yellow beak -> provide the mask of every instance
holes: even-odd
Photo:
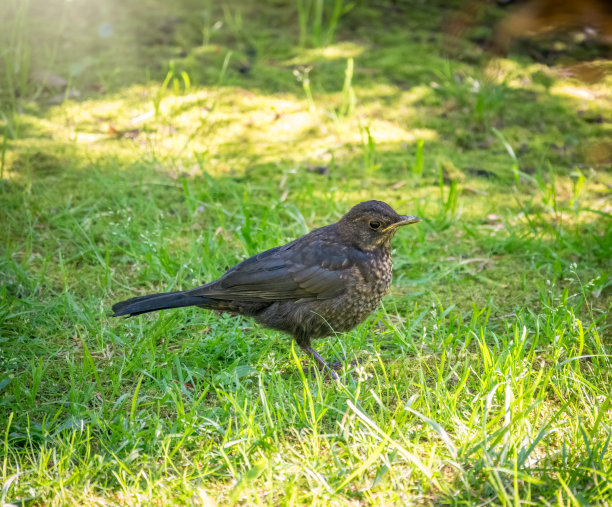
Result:
[[[400,216],[401,220],[390,225],[381,231],[384,232],[406,225],[420,222],[422,220],[419,218],[414,216],[402,215],[404,216]]]

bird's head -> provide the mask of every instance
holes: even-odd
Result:
[[[347,213],[341,219],[338,223],[339,232],[345,240],[350,242],[362,250],[370,250],[389,244],[391,239],[401,226],[419,222],[419,218],[406,215],[400,215],[387,204],[381,201],[372,200],[357,204]]]

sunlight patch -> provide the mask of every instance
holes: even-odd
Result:
[[[293,64],[304,63],[304,58],[308,61],[315,60],[321,58],[331,60],[347,58],[355,58],[361,55],[366,50],[363,46],[350,42],[344,42],[335,44],[322,48],[317,48],[305,50],[301,53],[301,55],[288,61],[287,64]]]

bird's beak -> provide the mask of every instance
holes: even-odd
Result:
[[[401,216],[399,221],[392,224],[381,231],[386,232],[400,227],[406,225],[420,222],[422,219],[412,216],[405,215]]]

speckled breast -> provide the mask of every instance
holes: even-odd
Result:
[[[379,251],[365,254],[369,257],[368,268],[363,270],[363,280],[348,287],[343,297],[338,300],[341,311],[331,312],[326,317],[327,323],[337,332],[348,331],[366,319],[379,306],[380,302],[389,289],[392,278],[392,263],[390,253],[383,254]]]

